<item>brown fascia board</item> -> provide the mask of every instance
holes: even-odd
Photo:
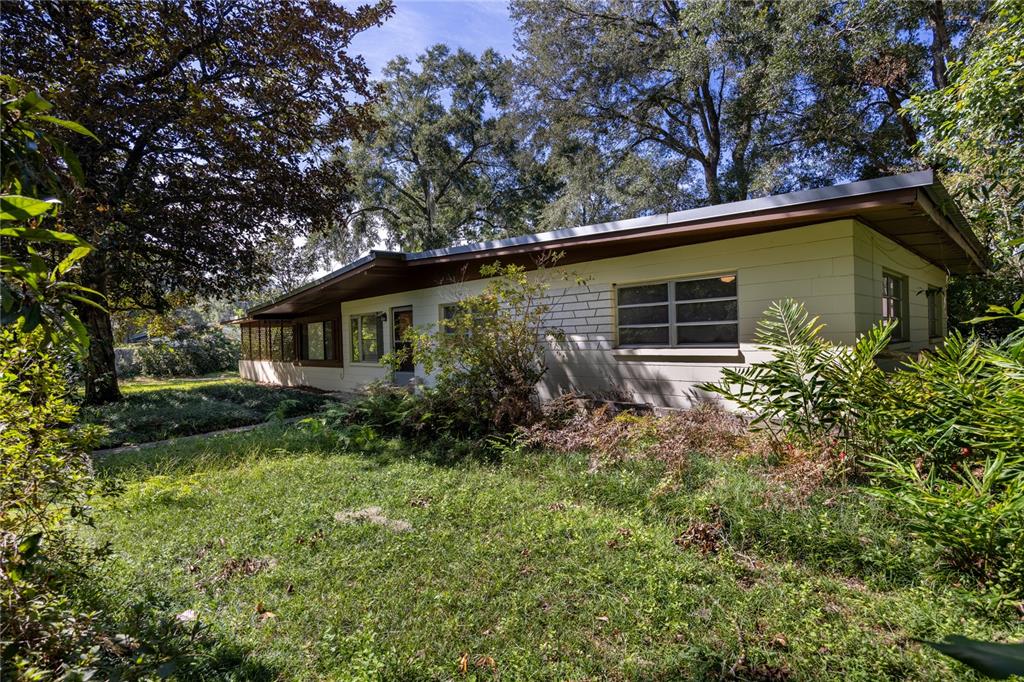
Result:
[[[382,287],[381,293],[431,286],[427,273],[454,263],[465,263],[503,257],[517,257],[527,263],[530,255],[553,250],[566,250],[569,263],[588,260],[588,252],[601,259],[612,246],[622,246],[615,255],[624,255],[641,251],[784,229],[844,218],[856,218],[868,225],[872,222],[861,215],[885,208],[902,208],[912,212],[923,213],[983,271],[984,267],[983,250],[954,203],[929,170],[915,173],[740,202],[564,230],[419,253],[373,252],[316,281],[248,312],[248,316],[267,314],[283,305],[293,306],[319,294],[333,295],[338,300],[345,300],[342,283],[359,274],[408,277],[406,288]]]
[[[696,237],[690,243],[697,241],[709,241],[765,231],[765,228],[784,229],[847,217],[855,217],[862,211],[896,205],[912,206],[917,198],[917,189],[902,189],[875,195],[828,200],[820,203],[788,208],[771,209],[721,218],[679,222],[655,228],[645,227],[580,237],[576,236],[558,240],[542,241],[486,250],[462,252],[410,261],[413,267],[474,260],[489,259],[528,253],[630,242],[635,240],[652,241],[667,237]]]

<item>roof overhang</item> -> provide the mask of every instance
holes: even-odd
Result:
[[[856,219],[939,267],[956,274],[986,271],[985,252],[957,207],[930,170],[921,172],[714,206],[417,253],[373,251],[322,278],[297,289],[272,302],[247,311],[248,319],[293,318],[308,314],[311,309],[338,302],[430,287],[449,282],[479,278],[479,265],[498,259],[530,265],[544,252],[563,251],[562,265],[792,228],[844,218]]]

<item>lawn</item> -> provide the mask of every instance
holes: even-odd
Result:
[[[139,616],[170,618],[191,611],[209,630],[192,673],[210,679],[613,679],[903,680],[974,679],[969,670],[914,641],[956,633],[982,638],[1021,638],[1024,627],[1016,614],[990,611],[967,589],[923,582],[923,556],[879,503],[853,488],[825,489],[802,501],[767,481],[757,462],[695,456],[684,476],[669,480],[660,464],[636,461],[589,473],[586,457],[510,451],[498,461],[450,458],[387,441],[363,453],[337,452],[321,437],[294,427],[273,426],[257,431],[100,459],[99,476],[120,482],[120,492],[97,503],[95,541],[111,543],[112,553],[94,580],[84,581],[80,598],[124,621]],[[695,532],[720,521],[724,540]]]
[[[217,377],[213,378],[127,381],[120,383],[124,399],[116,404],[82,408],[81,421],[107,426],[109,433],[101,440],[100,447],[109,447],[146,442],[263,422],[274,416],[285,418],[314,412],[330,399],[318,394],[301,390],[260,385],[234,378]]]

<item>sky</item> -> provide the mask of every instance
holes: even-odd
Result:
[[[379,76],[384,65],[396,56],[402,55],[413,59],[435,43],[444,43],[454,48],[461,47],[477,55],[490,47],[505,55],[513,54],[513,31],[506,0],[395,0],[396,9],[394,14],[382,27],[370,29],[359,35],[353,40],[351,52],[362,55],[375,78]],[[342,4],[353,9],[367,0],[352,2],[347,0]]]

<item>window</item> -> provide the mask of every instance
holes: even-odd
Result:
[[[260,322],[241,327],[241,343],[242,359],[251,360],[292,361],[294,357],[294,326],[289,322]]]
[[[458,313],[459,307],[459,303],[450,303],[440,305],[440,327],[445,334],[450,334],[454,332],[451,322],[455,318]]]
[[[619,286],[617,291],[618,341],[620,346],[686,347],[699,346],[734,346],[738,344],[737,275],[732,273],[715,276],[632,286]]]
[[[383,337],[384,317],[383,313],[378,312],[369,314],[360,315],[351,317],[351,338],[352,360],[356,362],[377,362],[383,354],[381,345]]]
[[[302,346],[304,360],[315,361],[333,361],[335,357],[335,343],[334,336],[335,320],[322,320],[303,325]]]
[[[944,303],[943,289],[931,288],[926,291],[928,306],[928,334],[930,339],[943,337]]]
[[[896,325],[892,338],[894,342],[909,341],[909,333],[907,321],[907,282],[905,277],[891,273],[883,273],[882,286],[882,300],[881,314],[883,321],[894,321]]]

